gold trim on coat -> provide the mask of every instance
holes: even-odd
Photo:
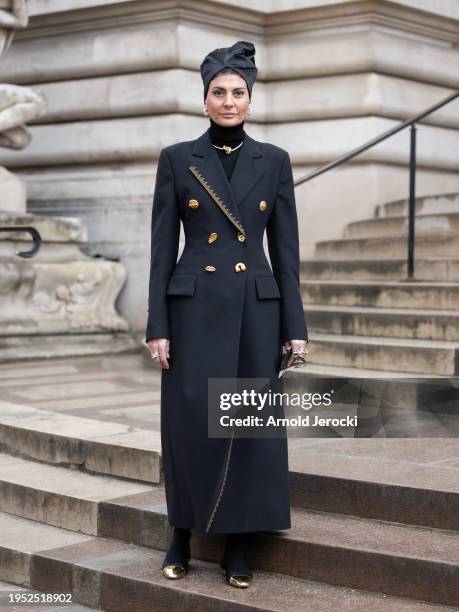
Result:
[[[242,225],[236,218],[233,213],[229,210],[220,197],[210,185],[200,172],[196,166],[189,166],[190,170],[216,203],[222,211],[236,228],[244,235],[244,240],[246,237],[246,232]]]
[[[213,509],[206,528],[206,532],[209,532],[211,526],[213,522],[219,505],[222,497],[226,482],[229,465],[231,454],[232,447],[234,436],[234,426],[233,424],[232,436],[230,442],[226,460],[225,471],[223,480],[218,497]]]

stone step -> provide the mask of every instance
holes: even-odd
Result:
[[[99,529],[99,513],[101,501],[124,495],[148,491],[147,485],[105,476],[87,474],[78,470],[44,464],[0,453],[0,510],[48,524],[89,534],[97,534]]]
[[[41,336],[0,336],[0,363],[10,363],[16,361],[25,361],[37,359],[49,359],[80,356],[99,355],[127,352],[138,351],[138,344],[130,333],[124,332],[115,333],[69,334],[60,334]]]
[[[262,560],[254,566],[254,580],[250,589],[236,589],[226,584],[215,562],[219,562],[221,553],[212,542],[206,554],[200,554],[192,540],[192,557],[187,577],[174,581],[163,578],[161,570],[166,540],[162,551],[104,537],[95,537],[72,533],[65,530],[0,513],[0,531],[7,534],[0,549],[0,579],[7,573],[9,581],[45,592],[57,591],[71,593],[74,602],[114,612],[133,612],[173,610],[189,610],[193,612],[235,612],[260,610],[277,611],[304,610],[307,601],[307,608],[316,612],[370,610],[385,612],[401,612],[415,609],[421,612],[433,612],[453,609],[448,605],[434,605],[418,600],[340,586],[333,586],[322,581],[273,573],[259,566],[286,564],[283,538],[275,537],[262,536],[259,541],[269,544],[267,549],[252,550],[251,561]],[[319,563],[307,554],[301,555],[297,553],[293,564],[291,558],[287,564],[298,574],[319,573]],[[431,556],[422,564],[425,571],[429,565],[439,574],[439,563]],[[451,596],[448,578],[442,599],[449,600]],[[421,590],[419,577],[414,585],[407,583],[409,590]],[[441,583],[435,582],[433,586],[434,598]],[[451,567],[452,562],[448,560],[443,571]],[[273,550],[282,555],[277,561]],[[361,583],[366,575],[367,569],[360,576]],[[211,557],[213,563],[199,557]],[[342,547],[342,556],[346,555],[346,547]],[[430,585],[428,580],[424,590]]]
[[[450,494],[446,485],[454,472],[437,467],[427,469],[427,480],[417,481],[413,474],[413,466],[409,467],[406,482],[398,480],[392,505],[388,508],[380,506],[378,497],[372,501],[374,483],[367,492],[368,482],[379,480],[383,492],[401,474],[406,471],[406,461],[397,464],[390,451],[390,462],[382,469],[383,479],[379,479],[381,460],[385,448],[396,448],[404,439],[332,440],[324,439],[289,439],[289,459],[291,471],[296,473],[292,492],[296,504],[304,505],[304,501],[298,502],[303,487],[310,491],[310,482],[317,478],[318,486],[327,475],[334,482],[332,491],[340,491],[340,499],[344,501],[346,488],[350,485],[351,498],[347,503],[349,513],[359,515],[362,511],[361,507],[352,503],[352,492],[357,489],[367,517],[404,521],[405,515],[412,522],[433,527],[446,526],[450,529],[459,529],[459,517],[450,512],[445,501]],[[59,520],[59,512],[66,510],[64,526],[68,529],[81,529],[93,534],[97,528],[97,507],[101,501],[129,493],[150,490],[146,485],[104,476],[90,475],[79,470],[44,464],[0,453],[0,490],[6,493],[0,497],[0,509],[53,524]],[[307,456],[303,467],[298,465],[299,458],[307,451],[302,447],[311,445],[315,448],[320,441],[320,449],[333,448],[333,443],[363,445],[370,442],[378,458],[373,462],[366,456],[363,464],[374,472],[362,471],[361,462],[357,457],[358,467],[355,479],[350,480],[351,471],[348,464],[342,473],[342,460],[333,453],[327,460],[327,468],[330,472],[324,472],[323,455]],[[134,436],[126,440],[117,438],[110,441],[110,452],[113,457],[125,458],[126,463],[140,466],[140,470],[151,461],[151,450],[146,448],[142,438]],[[455,440],[444,437],[454,435],[453,430],[443,414],[440,425],[446,427],[441,444],[430,443],[431,454],[439,447],[447,467],[449,461],[454,468],[455,457],[447,457],[448,446]],[[318,366],[308,363],[307,367],[286,373],[286,390],[290,391],[289,380],[293,375],[295,392],[303,392],[305,377],[313,375]],[[416,379],[411,376],[394,385],[394,392],[398,399],[407,397],[409,403]],[[28,452],[40,461],[56,461],[66,444],[64,438],[57,447],[60,451],[55,454]],[[87,423],[88,431],[79,433],[81,442],[86,447],[99,445],[99,440],[94,440]],[[445,483],[446,488],[428,492],[428,497],[423,498],[423,490],[428,482]],[[16,405],[17,415],[29,415],[31,419],[30,433],[40,417]],[[36,438],[42,445],[49,444],[52,448],[55,443],[45,432],[42,439],[38,433]],[[314,502],[313,509],[336,510],[336,506]],[[423,474],[427,466],[416,464],[416,474]],[[20,447],[26,455],[27,445],[21,442],[12,448]],[[14,408],[3,418],[11,423]],[[100,428],[100,421],[92,421],[95,432]],[[70,437],[66,440],[71,450],[74,438]],[[112,437],[109,423],[104,423],[108,430],[107,437]],[[436,513],[432,516],[429,508],[436,505]],[[45,483],[41,490],[37,489],[36,482]],[[417,496],[413,496],[414,488],[421,489]],[[88,456],[97,456],[97,450],[92,450]],[[306,474],[306,481],[300,478],[299,473]],[[430,456],[423,448],[422,456]],[[412,461],[413,457],[407,455],[406,460]],[[335,368],[333,375],[341,375]],[[132,471],[128,477],[136,478]],[[48,507],[41,508],[45,500]],[[411,439],[410,444],[415,445],[416,441]],[[31,449],[39,447],[31,443]],[[317,463],[313,457],[321,457]],[[4,407],[0,404],[0,414]],[[415,505],[411,507],[411,498]]]
[[[427,375],[417,373],[415,374],[392,370],[368,369],[352,367],[338,366],[317,364],[308,362],[306,366],[292,369],[284,377],[289,378],[301,379],[302,377],[317,376],[333,378],[361,378],[392,379],[397,378],[404,379],[409,378],[412,380],[422,379],[426,378],[430,379],[431,377]]]
[[[0,401],[0,445],[2,449],[22,457],[57,465],[74,466],[82,470],[146,482],[159,483],[161,479],[161,444],[159,432],[137,428],[130,425],[79,417],[6,402]]]
[[[387,440],[368,439],[339,441],[324,438],[312,440],[297,439],[289,441],[289,460],[291,476],[290,492],[293,505],[330,512],[340,512],[370,518],[411,523],[431,527],[440,527],[459,530],[459,515],[450,509],[459,507],[459,479],[454,467],[455,451],[454,438],[443,438],[440,445],[432,443],[430,452],[418,450],[414,441],[410,455],[402,438]],[[115,498],[135,495],[138,500],[145,495],[152,504],[152,490],[155,494],[154,505],[165,511],[164,488],[103,476],[86,474],[73,469],[48,465],[0,453],[0,510],[68,529],[93,534],[103,533],[107,525],[121,525],[115,515],[103,518],[109,501]],[[439,453],[446,462],[445,467],[428,465],[430,456],[437,458]],[[343,458],[341,449],[349,449],[351,456]],[[387,493],[388,504],[381,505],[381,496]],[[327,481],[333,484],[332,488],[322,486]],[[448,469],[448,457],[452,468]]]
[[[437,310],[389,308],[380,308],[356,306],[332,306],[320,304],[314,305],[310,304],[303,307],[309,328],[319,333],[393,338],[402,338],[422,340],[432,340],[456,343],[459,350],[459,313],[453,311]]]
[[[343,238],[400,237],[406,238],[408,231],[408,217],[385,217],[361,220],[348,224],[344,229]],[[430,214],[417,215],[415,222],[415,236],[432,235],[441,236],[459,234],[459,212],[456,213]]]
[[[330,305],[412,309],[418,307],[426,309],[459,310],[459,283],[424,282],[382,281],[305,280],[301,279],[301,286],[303,304],[325,304]]]
[[[415,209],[417,214],[457,213],[459,213],[459,193],[453,193],[449,194],[418,197],[415,201]],[[408,214],[408,207],[409,203],[408,198],[396,201],[388,202],[382,205],[377,206],[375,213],[377,217],[404,216]]]
[[[310,413],[310,427],[306,429],[292,425],[287,427],[291,445],[301,445],[301,437],[313,441],[322,438],[382,438],[395,439],[419,437],[442,439],[459,435],[459,417],[457,410],[459,392],[451,383],[450,378],[381,370],[370,370],[321,365],[308,362],[304,367],[294,368],[285,375],[283,389],[286,393],[298,395],[329,391],[339,391],[340,395],[334,395],[334,407],[328,411],[326,416],[340,416],[337,411],[345,407],[340,403],[342,397],[347,404],[346,413],[358,416],[358,422],[349,429],[337,427],[320,427],[314,423],[315,416],[320,416],[316,410]],[[298,416],[298,410],[290,410],[287,416]],[[291,453],[297,452],[296,446]]]
[[[293,507],[397,523],[449,530],[459,532],[459,477],[457,467],[457,438],[451,437],[434,440],[428,446],[423,438],[407,440],[403,438],[393,439],[362,438],[316,439],[313,444],[298,445],[289,455],[290,483],[290,499]]]
[[[37,610],[41,612],[54,612],[57,610],[64,610],[70,612],[89,612],[97,609],[73,603],[65,594],[57,593],[44,593],[37,590],[33,590],[7,582],[0,581],[0,610],[15,612],[28,612]]]
[[[414,460],[405,440],[348,439],[336,440],[323,440],[301,447],[296,447],[290,458],[290,495],[293,513],[305,510],[329,514],[349,515],[374,522],[394,523],[453,532],[459,537],[458,492],[458,476],[456,467],[431,466],[426,458],[423,464]],[[100,534],[151,546],[153,534],[148,526],[166,520],[166,501],[163,487],[156,485],[147,492],[101,502]],[[457,452],[457,444],[454,438],[449,438],[426,454],[436,458],[448,456],[452,465]],[[420,439],[417,443],[420,451],[426,442]],[[343,465],[346,469],[346,477],[343,477]]]
[[[36,552],[58,549],[93,541],[94,537],[43,524],[32,520],[28,520],[0,511],[0,531],[2,535],[0,546],[0,580],[23,586],[36,588],[33,582],[33,570],[32,557]],[[61,588],[57,583],[55,586],[51,586],[51,590],[55,592]]]
[[[393,237],[379,237],[377,238],[349,238],[323,241],[316,243],[316,255],[318,259],[334,260],[339,259],[402,259],[407,257],[407,238]],[[415,252],[415,257],[422,259],[435,257],[448,258],[458,257],[459,251],[459,235],[434,236],[422,235],[416,237]]]
[[[432,602],[454,605],[459,602],[459,534],[453,531],[392,523],[294,507],[291,512],[292,527],[284,533],[258,533],[253,535],[247,557],[248,564],[255,568],[352,588],[364,588],[389,594],[417,598]],[[168,519],[156,492],[104,503],[101,512],[102,535],[120,539],[126,539],[138,545],[151,545],[154,526],[159,532]],[[215,536],[199,536],[194,532],[191,544],[191,557],[218,562],[220,545]],[[166,549],[166,543],[156,540],[154,546]]]
[[[396,370],[403,372],[429,374],[433,376],[453,376],[459,374],[459,347],[458,343],[427,340],[418,340],[378,337],[317,333],[311,332],[308,358],[311,363],[317,364],[385,370],[389,371]]]
[[[364,260],[340,258],[336,260],[322,260],[316,259],[300,261],[301,279],[306,280],[314,279],[327,280],[345,280],[354,281],[361,280],[404,281],[407,277],[406,253],[401,259],[368,259]],[[444,259],[420,259],[416,256],[415,265],[415,280],[420,281],[449,282],[459,282],[459,259],[448,258]]]

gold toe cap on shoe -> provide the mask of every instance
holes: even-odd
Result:
[[[239,588],[245,588],[249,587],[252,581],[252,577],[251,576],[241,575],[234,575],[230,577],[229,582],[232,586]]]
[[[167,565],[162,569],[163,575],[167,578],[172,579],[176,579],[181,578],[185,576],[187,571],[184,566],[175,564]]]
[[[237,588],[245,588],[249,587],[252,581],[252,576],[244,575],[232,575],[228,581],[227,579],[227,583]],[[220,572],[226,576],[226,570],[220,567]]]

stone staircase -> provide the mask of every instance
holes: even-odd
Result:
[[[311,372],[330,371],[339,372],[341,367],[389,375],[402,372],[407,375],[454,376],[459,372],[459,194],[417,198],[416,208],[415,281],[406,281],[407,225],[408,201],[400,200],[377,207],[374,218],[351,223],[347,226],[341,239],[318,242],[316,246],[316,257],[301,264],[301,285],[305,314],[311,334],[310,354]]]
[[[121,612],[140,612],[162,610],[228,611],[259,610],[327,612],[331,610],[419,611],[452,610],[459,605],[459,505],[456,440],[450,439],[431,440],[427,448],[423,440],[393,440],[316,440],[294,439],[289,441],[290,488],[292,508],[292,528],[285,532],[255,534],[247,557],[256,574],[252,587],[241,591],[227,585],[217,566],[223,546],[223,536],[193,536],[190,572],[183,580],[171,581],[161,576],[160,567],[170,536],[162,478],[159,435],[157,428],[159,376],[155,368],[143,369],[142,356],[120,356],[56,361],[45,366],[35,361],[14,369],[0,365],[0,574],[0,581],[43,592],[72,592],[73,606]],[[133,426],[149,413],[153,429]],[[118,410],[110,398],[120,399]],[[140,395],[147,408],[142,411]],[[144,397],[149,387],[150,399]]]

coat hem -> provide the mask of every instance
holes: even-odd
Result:
[[[194,524],[177,522],[169,522],[170,526],[177,528],[194,530],[201,535],[222,535],[232,533],[253,533],[258,532],[269,533],[291,529],[291,524],[280,526],[261,526],[258,524],[252,528],[244,528],[210,531],[206,531],[205,528],[198,527]]]

